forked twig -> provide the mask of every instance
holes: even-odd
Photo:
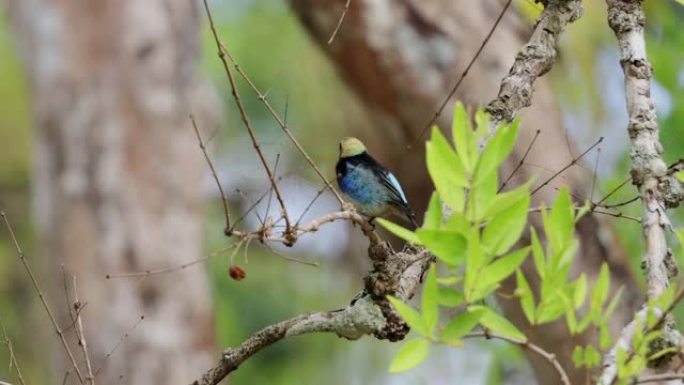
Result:
[[[0,318],[0,328],[3,334],[3,343],[7,346],[8,352],[10,359],[10,366],[9,371],[11,372],[12,367],[14,367],[16,371],[19,382],[23,385],[27,385],[24,379],[20,368],[18,362],[14,353],[12,342],[7,334],[4,324]]]
[[[210,24],[210,28],[215,39],[219,57],[222,63],[230,85],[233,98],[240,113],[242,120],[246,127],[254,148],[268,176],[269,180],[279,202],[286,224],[285,239],[291,238],[291,225],[285,204],[279,189],[273,176],[273,173],[269,166],[261,149],[257,139],[249,117],[244,107],[233,75],[226,60],[225,50],[219,38],[206,0],[204,0],[205,7]],[[287,241],[291,245],[294,241]]]
[[[81,384],[84,384],[84,378],[75,360],[74,356],[62,330],[59,326],[53,313],[47,302],[47,301],[22,250],[19,244],[14,232],[4,211],[0,211],[0,216],[2,217],[13,243],[17,254],[31,280],[32,284],[40,299],[44,309],[48,315],[55,331],[59,338],[64,349],[65,350]]]
[[[504,189],[507,184],[513,177],[520,168],[521,168],[533,146],[540,134],[541,130],[538,129],[535,134],[533,138],[527,148],[523,156],[518,163],[514,169],[504,182],[501,185],[497,191],[498,194]]]
[[[86,378],[87,382],[91,385],[95,384],[95,379],[92,371],[92,367],[87,347],[87,342],[85,337],[81,314],[81,309],[83,308],[83,304],[79,300],[76,285],[76,276],[72,274],[72,285],[74,302],[73,306],[76,319],[76,335],[78,339],[78,343],[81,348],[86,364],[88,374]]]
[[[94,373],[95,379],[104,367],[107,361],[123,343],[140,323],[144,320],[145,316],[141,315],[137,321],[121,338],[117,343],[105,356],[100,366]]]
[[[264,94],[262,94],[256,86],[239,65],[220,39],[216,30],[213,19],[207,0],[203,0],[204,5],[209,22],[211,31],[217,46],[219,57],[223,63],[227,74],[230,73],[225,59],[226,55],[237,71],[250,87],[257,96],[258,100],[262,102],[286,135],[295,146],[300,154],[304,157],[307,162],[314,170],[322,181],[326,183],[335,196],[341,206],[344,202],[341,196],[328,181],[315,163],[291,132],[287,125],[270,103]]]
[[[203,153],[206,161],[209,167],[213,177],[218,187],[219,192],[221,197],[226,223],[226,231],[231,231],[230,209],[227,197],[219,180],[217,173],[213,164],[206,150],[205,145],[202,138],[193,115],[189,115],[190,119],[199,144],[199,146]]]
[[[604,138],[600,137],[599,139],[582,153],[578,156],[573,158],[568,164],[559,170],[546,180],[540,185],[531,192],[531,195],[533,195],[541,189],[546,186],[557,177],[565,171],[574,165],[593,149],[597,146],[602,142]]]

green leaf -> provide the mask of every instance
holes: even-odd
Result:
[[[498,184],[498,173],[493,172],[479,181],[477,184],[473,186],[469,192],[470,197],[467,209],[467,215],[473,222],[477,221],[478,222],[482,221],[489,208],[493,204],[497,194]]]
[[[464,294],[467,301],[472,302],[471,298],[474,294],[474,288],[479,277],[481,269],[484,263],[484,252],[480,244],[480,233],[478,229],[475,228],[470,231],[468,238],[468,244],[466,252],[466,261],[464,283]]]
[[[458,306],[462,304],[464,299],[463,295],[457,291],[453,289],[444,287],[439,287],[438,292],[438,303],[443,306],[454,307]]]
[[[584,273],[582,273],[579,278],[575,281],[574,292],[573,301],[574,299],[574,305],[575,309],[576,309],[582,306],[586,299],[587,287],[587,281],[586,277]]]
[[[470,232],[470,223],[466,217],[461,213],[453,213],[447,220],[444,227],[448,230],[456,232],[461,234],[466,235]]]
[[[587,345],[585,352],[585,359],[586,365],[590,368],[594,367],[600,364],[601,362],[601,354],[595,349],[593,345]]]
[[[605,350],[611,347],[613,343],[613,340],[610,334],[610,331],[607,325],[607,324],[604,323],[600,326],[599,331],[599,345],[602,350]]]
[[[609,272],[607,264],[603,263],[600,270],[599,275],[594,287],[592,294],[592,308],[600,308],[603,304],[607,298],[609,291]]]
[[[458,315],[448,323],[442,332],[441,337],[441,341],[445,342],[458,340],[473,330],[477,325],[482,317],[486,312],[486,308],[480,307],[476,308],[470,308]]]
[[[439,196],[436,192],[433,192],[426,211],[424,217],[423,225],[422,228],[429,229],[439,229],[441,226],[443,214],[442,211],[442,205]]]
[[[482,240],[484,247],[494,255],[499,255],[508,251],[520,237],[527,221],[527,213],[529,206],[529,195],[526,195],[515,204],[505,210],[501,211],[488,223],[483,232]]]
[[[432,139],[426,145],[426,160],[429,173],[441,198],[450,208],[456,212],[462,211],[465,198],[463,188],[468,185],[462,163],[439,130],[435,126],[432,133]]]
[[[544,281],[546,277],[546,271],[547,267],[543,248],[534,228],[531,228],[531,242],[533,255],[536,269],[542,281]]]
[[[509,254],[498,259],[483,269],[481,281],[483,286],[499,283],[509,276],[520,266],[527,256],[530,250],[529,246],[517,250]]]
[[[468,114],[461,102],[456,102],[452,124],[452,134],[454,141],[456,151],[467,172],[471,174],[473,166],[473,158],[477,156],[477,151]]]
[[[552,249],[557,252],[561,251],[567,242],[572,236],[574,228],[574,214],[573,205],[567,187],[563,187],[558,194],[548,217],[548,222],[545,221],[544,226],[546,233],[551,245]]]
[[[509,125],[503,125],[499,127],[494,135],[486,144],[479,157],[474,173],[473,178],[476,184],[485,179],[501,165],[512,149],[515,143],[516,138],[519,125],[519,121],[516,121]]]
[[[579,345],[574,348],[572,355],[572,359],[575,367],[579,368],[583,366],[585,362],[585,357],[584,350],[581,345],[580,347]]]
[[[530,194],[529,190],[530,182],[528,182],[518,187],[513,190],[497,194],[483,215],[483,219],[488,219],[516,204],[527,197],[529,199]]]
[[[420,244],[418,236],[413,232],[389,221],[382,218],[376,218],[376,221],[383,227],[395,235],[405,240],[410,243],[416,244]]]
[[[392,373],[397,373],[405,371],[418,365],[426,359],[429,353],[430,345],[429,341],[422,339],[415,339],[405,343],[399,350],[391,363],[389,370]]]
[[[624,288],[620,287],[616,293],[612,296],[611,300],[603,313],[603,319],[606,323],[614,311],[621,297]]]
[[[452,267],[458,266],[463,263],[467,247],[467,243],[466,238],[462,235],[453,231],[441,230],[418,229],[416,232],[421,243],[424,245],[443,262]]]
[[[425,282],[423,287],[421,308],[422,312],[422,317],[425,321],[430,337],[434,336],[434,331],[438,323],[438,287],[436,277],[436,268],[434,263],[432,263],[429,268]]]
[[[529,284],[525,278],[524,273],[520,270],[516,270],[516,277],[517,285],[516,294],[520,297],[521,306],[526,317],[529,323],[535,325],[535,309],[534,296]]]
[[[397,312],[408,325],[410,327],[417,332],[423,336],[427,337],[431,334],[423,317],[414,309],[400,300],[392,296],[388,295],[387,297],[389,301]]]
[[[505,318],[488,308],[482,307],[486,310],[485,314],[481,317],[480,322],[483,326],[489,329],[496,334],[514,339],[518,341],[523,342],[527,340],[524,334],[517,329],[514,325]]]

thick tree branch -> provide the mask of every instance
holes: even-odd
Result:
[[[487,105],[486,110],[491,116],[490,127],[490,132],[494,131],[499,124],[512,121],[520,110],[531,105],[534,83],[537,78],[547,73],[552,67],[556,58],[556,46],[559,38],[568,23],[574,22],[582,15],[583,8],[580,0],[549,0],[537,22],[534,31],[528,42],[517,54],[514,63],[507,76],[502,79],[498,96]]]
[[[629,116],[628,130],[631,143],[630,153],[632,182],[639,190],[643,206],[642,223],[646,249],[642,262],[646,276],[648,298],[652,300],[659,297],[669,285],[669,279],[677,274],[677,266],[672,254],[666,243],[666,232],[670,226],[665,207],[675,207],[682,196],[672,192],[673,187],[681,187],[672,176],[662,158],[663,149],[659,139],[659,130],[654,102],[651,96],[650,84],[652,69],[646,55],[644,32],[645,17],[640,0],[607,0],[608,12],[608,23],[618,39],[621,65],[624,73],[626,103]],[[604,367],[599,384],[614,384],[617,375],[616,350],[620,348],[630,352],[632,338],[639,319],[645,317],[644,310],[637,313],[634,321],[624,328],[615,346],[604,360]],[[662,348],[680,343],[675,329],[673,323],[665,322],[664,338],[661,342]],[[664,187],[670,186],[669,193],[664,195]],[[670,360],[666,356],[660,363],[666,363]],[[666,203],[665,196],[669,198]]]

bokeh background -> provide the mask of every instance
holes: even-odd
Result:
[[[352,134],[365,140],[372,153],[396,171],[408,189],[409,200],[422,213],[430,189],[420,150],[406,148],[420,132],[435,110],[430,103],[444,98],[464,66],[444,70],[445,80],[428,99],[426,89],[410,113],[389,114],[380,92],[368,95],[367,89],[381,89],[391,76],[381,78],[369,67],[366,80],[362,61],[355,61],[355,20],[363,19],[354,8],[382,2],[354,1],[336,42],[326,48],[321,25],[308,19],[324,18],[313,4],[311,14],[301,10],[308,2],[294,1],[296,13],[286,1],[264,0],[210,1],[220,34],[236,59],[282,115],[320,168],[332,179],[339,138]],[[233,346],[261,327],[303,312],[344,307],[361,287],[360,277],[370,267],[364,256],[365,242],[348,223],[331,224],[291,249],[277,248],[276,252],[318,263],[318,267],[292,262],[256,243],[236,255],[236,262],[245,268],[248,278],[239,282],[229,279],[227,254],[170,275],[183,275],[191,268],[208,276],[212,322],[196,326],[209,329],[211,364],[222,347]],[[573,191],[584,199],[593,191],[595,199],[627,178],[629,164],[622,78],[614,36],[605,23],[605,4],[589,0],[583,17],[563,34],[558,62],[538,103],[557,106],[559,122],[548,123],[531,114],[537,127],[559,124],[567,138],[556,138],[558,161],[527,160],[524,167],[530,175],[546,178],[571,157],[604,136],[600,154],[591,152],[571,179],[582,181]],[[367,338],[351,344],[328,334],[285,340],[248,360],[231,378],[232,384],[440,384],[453,383],[478,384],[529,383],[533,371],[521,353],[507,345],[488,342],[471,344],[465,349],[440,348],[431,353],[430,361],[405,375],[389,375],[386,370],[398,345]],[[36,182],[39,120],[32,83],[36,81],[21,55],[25,18],[14,18],[16,5],[11,1],[0,8],[0,208],[8,214],[41,283],[50,288],[60,284],[62,275],[36,228],[43,214],[36,202],[41,184]],[[199,2],[194,7],[198,24],[197,71],[204,85],[197,98],[208,100],[212,111],[201,126],[235,214],[243,212],[268,190],[268,183],[232,100],[229,87]],[[57,340],[29,280],[18,261],[6,230],[0,232],[0,316],[26,379],[29,384],[60,383]],[[655,69],[653,87],[667,162],[671,162],[682,156],[684,145],[684,7],[672,0],[646,2],[648,55]],[[296,219],[323,186],[245,83],[239,80],[239,88],[267,159],[277,168],[288,209]],[[201,226],[202,250],[195,258],[226,246],[221,205],[211,175],[203,168],[201,182],[202,205]],[[480,60],[487,64],[498,41],[520,41],[528,35],[541,6],[528,0],[515,0],[502,26]],[[610,217],[607,221],[618,237],[615,246],[627,254],[636,272],[642,249],[639,224]],[[499,76],[482,82],[483,70],[474,70],[459,97],[472,104],[484,104],[495,95]],[[489,29],[503,2],[489,1],[493,5],[470,17],[456,33]],[[277,216],[276,201],[266,198],[240,224],[252,229],[267,216]],[[333,197],[325,193],[303,217],[302,222],[338,208]],[[100,270],[101,285],[115,285],[131,291],[142,290],[138,279],[120,279],[105,281],[105,274],[121,272]],[[132,331],[123,346],[133,346],[142,335],[154,334],[158,325],[144,321]],[[415,66],[423,65],[420,55],[429,55],[419,39],[397,40],[417,55]],[[8,349],[0,348],[0,380],[15,382],[10,371]],[[183,125],[196,160],[201,158],[188,119]],[[88,324],[94,298],[82,291],[82,301],[89,303],[82,314]],[[630,186],[615,195],[613,203],[636,196]],[[62,293],[52,292],[52,307],[66,307]],[[619,208],[622,213],[639,217],[638,203]],[[143,268],[168,267],[163,258],[139,266]],[[458,63],[469,60],[475,50],[461,49]],[[505,69],[513,60],[512,54],[493,66]],[[402,104],[411,98],[399,86],[391,86],[392,92],[404,93]],[[569,180],[561,177],[553,183],[549,191]],[[447,106],[442,122],[449,121],[451,106]],[[411,74],[392,80],[411,82]],[[340,15],[342,1],[330,13]],[[135,383],[124,374],[122,383]],[[132,326],[135,315],[125,321]],[[360,83],[376,83],[364,88]]]

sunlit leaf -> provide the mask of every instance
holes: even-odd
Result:
[[[441,230],[417,229],[417,233],[421,243],[424,245],[441,260],[448,265],[454,267],[463,263],[467,247],[467,243],[466,238],[462,235],[453,231]]]
[[[391,363],[389,370],[392,373],[402,372],[410,369],[422,363],[427,357],[429,353],[430,345],[429,341],[422,339],[414,339],[403,344]]]
[[[389,301],[397,312],[408,325],[410,327],[417,332],[423,336],[427,337],[431,334],[429,329],[425,321],[420,313],[411,307],[400,300],[392,296],[387,296]]]
[[[527,256],[530,250],[529,246],[517,250],[498,259],[483,269],[480,282],[485,286],[494,283],[499,283],[513,273],[520,266]]]
[[[486,308],[470,308],[458,315],[452,320],[447,325],[441,333],[441,341],[450,341],[457,340],[469,333],[477,326],[481,318],[486,312]]]
[[[587,281],[586,277],[584,273],[582,273],[579,278],[575,281],[574,292],[574,305],[575,309],[579,308],[584,303],[586,299],[587,287]]]
[[[421,305],[422,317],[424,320],[430,336],[432,337],[438,322],[438,286],[436,278],[436,268],[434,263],[432,263],[428,271],[423,288]]]
[[[465,198],[463,188],[468,185],[462,163],[456,154],[437,127],[433,128],[431,140],[426,145],[426,149],[427,167],[437,191],[444,202],[456,212],[462,211]]]
[[[560,251],[568,240],[572,235],[574,228],[574,214],[573,205],[567,187],[562,187],[557,195],[548,218],[548,222],[545,222],[545,227],[546,234],[554,251]]]
[[[527,341],[525,335],[521,332],[508,320],[489,308],[485,308],[486,310],[485,314],[481,317],[480,322],[483,326],[489,329],[496,334],[511,338],[520,341]]]
[[[464,106],[460,101],[455,104],[454,114],[452,122],[452,134],[456,151],[465,169],[468,173],[472,172],[473,165],[472,161],[477,154],[477,150],[475,147],[474,135],[470,123],[470,119]]]
[[[579,368],[583,366],[585,362],[585,356],[583,347],[578,345],[574,349],[572,354],[572,358],[575,368]]]
[[[458,306],[463,303],[464,298],[462,294],[457,291],[453,289],[444,287],[440,287],[438,290],[438,303],[443,306],[454,307]]]
[[[433,192],[426,211],[424,217],[423,225],[422,227],[426,229],[439,229],[441,226],[443,214],[442,209],[442,204],[437,193]]]
[[[404,239],[408,242],[415,244],[420,244],[420,241],[416,233],[382,218],[377,218],[376,221],[384,228],[400,238]]]
[[[483,246],[494,255],[499,255],[508,251],[520,237],[527,221],[527,213],[529,206],[529,194],[507,209],[499,212],[486,226],[483,232],[482,240]]]
[[[534,296],[530,287],[521,270],[517,270],[516,273],[517,288],[516,292],[520,298],[521,306],[525,315],[527,319],[530,324],[535,324],[535,311]]]

